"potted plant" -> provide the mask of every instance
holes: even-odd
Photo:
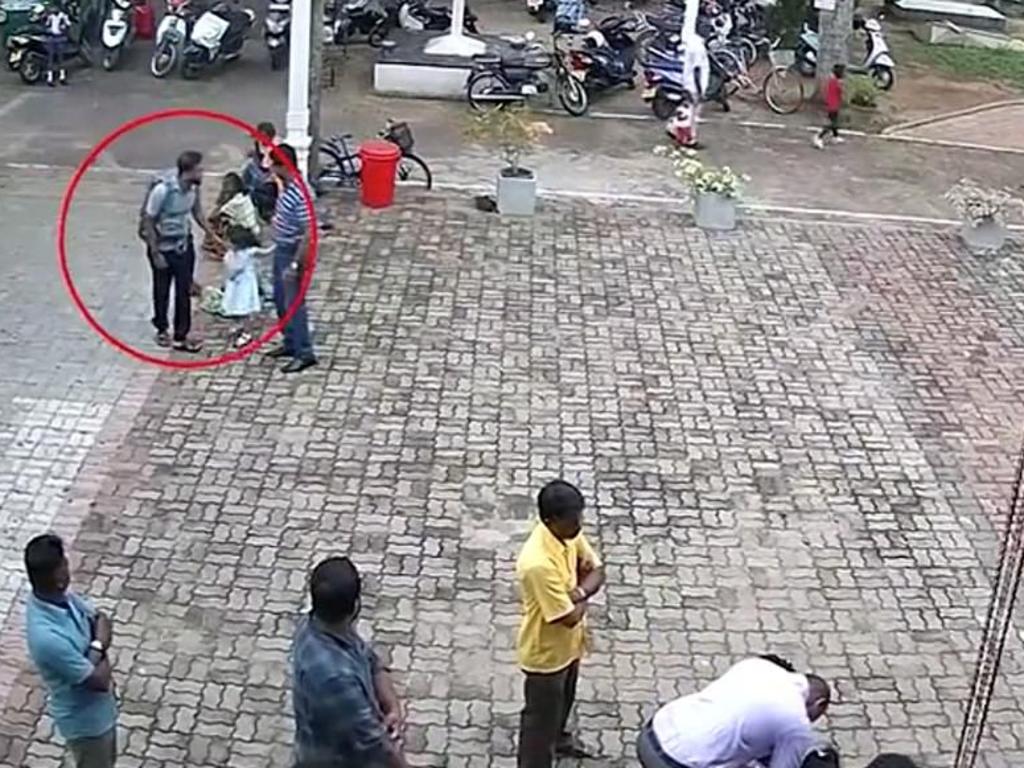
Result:
[[[536,206],[537,184],[535,174],[520,164],[521,158],[538,144],[541,135],[551,133],[550,129],[545,123],[532,120],[525,106],[509,106],[504,108],[492,109],[473,115],[466,131],[467,138],[473,141],[494,146],[501,152],[505,165],[497,175],[497,211],[505,215],[529,216],[534,213]]]
[[[997,190],[985,188],[967,178],[958,181],[945,195],[946,200],[962,218],[961,238],[973,253],[982,253],[998,251],[1007,239],[1006,215],[1011,209],[1024,207],[1024,202],[1004,190]]]
[[[729,166],[716,167],[705,165],[694,150],[663,146],[655,149],[655,153],[668,158],[673,167],[673,174],[687,185],[693,201],[693,210],[696,224],[704,230],[727,231],[736,227],[737,201],[747,176],[735,173]]]

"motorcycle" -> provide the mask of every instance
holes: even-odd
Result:
[[[660,49],[651,50],[645,63],[644,75],[646,83],[643,99],[651,105],[655,116],[661,120],[668,120],[688,97],[683,70],[683,53],[677,48]],[[716,58],[714,52],[708,52],[709,71],[707,87],[703,98],[704,102],[718,101],[725,112],[730,110],[725,86],[728,79],[728,74]]]
[[[102,23],[101,41],[102,45],[102,53],[101,64],[104,70],[109,71],[113,70],[120,60],[122,53],[131,43],[135,36],[134,19],[134,10],[132,0],[109,0],[105,16]]]
[[[557,8],[557,0],[526,0],[527,11],[537,22],[542,23],[546,22],[548,18],[556,12]]]
[[[190,38],[183,53],[182,74],[185,79],[195,79],[202,70],[210,68],[217,64],[240,58],[245,40],[255,20],[255,14],[251,9],[234,10],[224,3],[218,3],[215,7],[201,15],[194,24]]]
[[[291,14],[291,7],[290,0],[271,0],[268,7],[264,23],[264,37],[270,56],[271,70],[277,71],[283,68],[287,64]]]
[[[365,35],[370,46],[379,48],[386,38],[389,31],[389,12],[379,0],[349,0],[338,7],[333,22],[334,42],[339,45],[347,45],[353,35]]]
[[[159,24],[155,38],[155,45],[150,64],[150,71],[154,77],[163,78],[175,69],[183,46],[190,36],[195,20],[195,12],[189,0],[168,0],[166,13]]]
[[[513,54],[507,58],[497,55],[486,54],[474,57],[473,72],[467,82],[467,96],[471,107],[478,111],[501,107],[507,104],[522,104],[531,97],[552,90],[549,81],[553,80],[554,91],[563,107],[571,116],[582,116],[587,110],[590,101],[587,92],[580,80],[571,74],[566,61],[569,56],[556,45],[552,53],[533,42],[532,32],[523,40],[512,41]]]
[[[403,29],[411,31],[446,31],[450,29],[452,20],[450,7],[431,7],[423,0],[409,0],[401,5],[398,12],[398,25]],[[477,34],[479,30],[477,25],[478,17],[466,6],[464,18],[464,31],[470,34]]]
[[[8,68],[13,72],[17,72],[24,83],[28,85],[34,85],[42,80],[46,71],[48,38],[44,23],[46,12],[45,6],[38,5],[29,10],[28,24],[12,33],[7,39],[6,44]],[[65,67],[76,59],[80,59],[87,65],[91,65],[92,61],[90,47],[82,38],[80,30],[72,18],[73,26],[63,50],[63,63]]]
[[[855,16],[854,29],[865,33],[866,52],[862,64],[848,66],[848,73],[869,75],[881,90],[887,91],[892,88],[895,78],[895,63],[879,22],[874,19],[864,20]],[[819,37],[809,24],[805,23],[796,47],[795,58],[798,69],[804,76],[813,76],[816,71]]]
[[[602,21],[597,28],[584,36],[582,47],[569,50],[570,68],[572,75],[582,82],[586,90],[591,94],[620,86],[634,88],[635,44],[627,29],[629,22],[622,18],[609,17]]]

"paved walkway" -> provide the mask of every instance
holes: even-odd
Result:
[[[955,141],[982,146],[1004,148],[1024,151],[1024,102],[977,111],[969,114],[937,119],[924,124],[893,132],[898,135],[945,141]]]
[[[970,259],[948,233],[875,226],[750,222],[735,234],[710,238],[663,211],[553,204],[534,220],[514,222],[475,212],[460,198],[432,197],[379,213],[342,211],[324,247],[313,301],[324,365],[299,379],[284,379],[260,359],[202,374],[150,374],[100,345],[64,306],[49,260],[6,260],[0,268],[0,318],[15,342],[0,378],[0,488],[5,600],[0,637],[0,765],[54,768],[60,763],[35,676],[21,658],[18,548],[27,536],[54,524],[74,541],[76,584],[116,616],[115,666],[122,704],[122,768],[287,766],[291,735],[285,659],[309,567],[325,554],[351,553],[368,577],[364,624],[394,665],[410,708],[408,747],[416,765],[511,766],[520,693],[512,646],[517,613],[512,562],[531,521],[535,489],[556,474],[578,481],[590,501],[587,526],[609,565],[609,589],[594,623],[597,651],[585,667],[579,708],[581,732],[609,757],[602,765],[632,765],[630,740],[657,701],[691,690],[744,654],[773,650],[836,681],[841,696],[827,725],[855,768],[884,748],[919,754],[929,768],[949,765],[970,680],[995,547],[992,529],[1008,495],[1021,405],[1023,267],[1018,259]],[[133,220],[135,189],[100,188],[80,242],[101,242],[78,269],[121,333],[143,333],[145,281],[130,253],[108,247]],[[1024,762],[1024,654],[1017,636],[1009,644],[981,766],[1007,768]],[[50,209],[27,197],[15,220],[19,252],[44,253]]]

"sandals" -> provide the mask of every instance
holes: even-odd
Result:
[[[203,346],[201,342],[193,339],[186,339],[181,341],[174,341],[172,346],[174,350],[194,354],[200,352]]]

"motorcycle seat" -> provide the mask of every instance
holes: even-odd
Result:
[[[472,59],[475,64],[482,66],[490,66],[499,65],[502,63],[502,59],[499,55],[491,53],[485,53],[472,56]]]

